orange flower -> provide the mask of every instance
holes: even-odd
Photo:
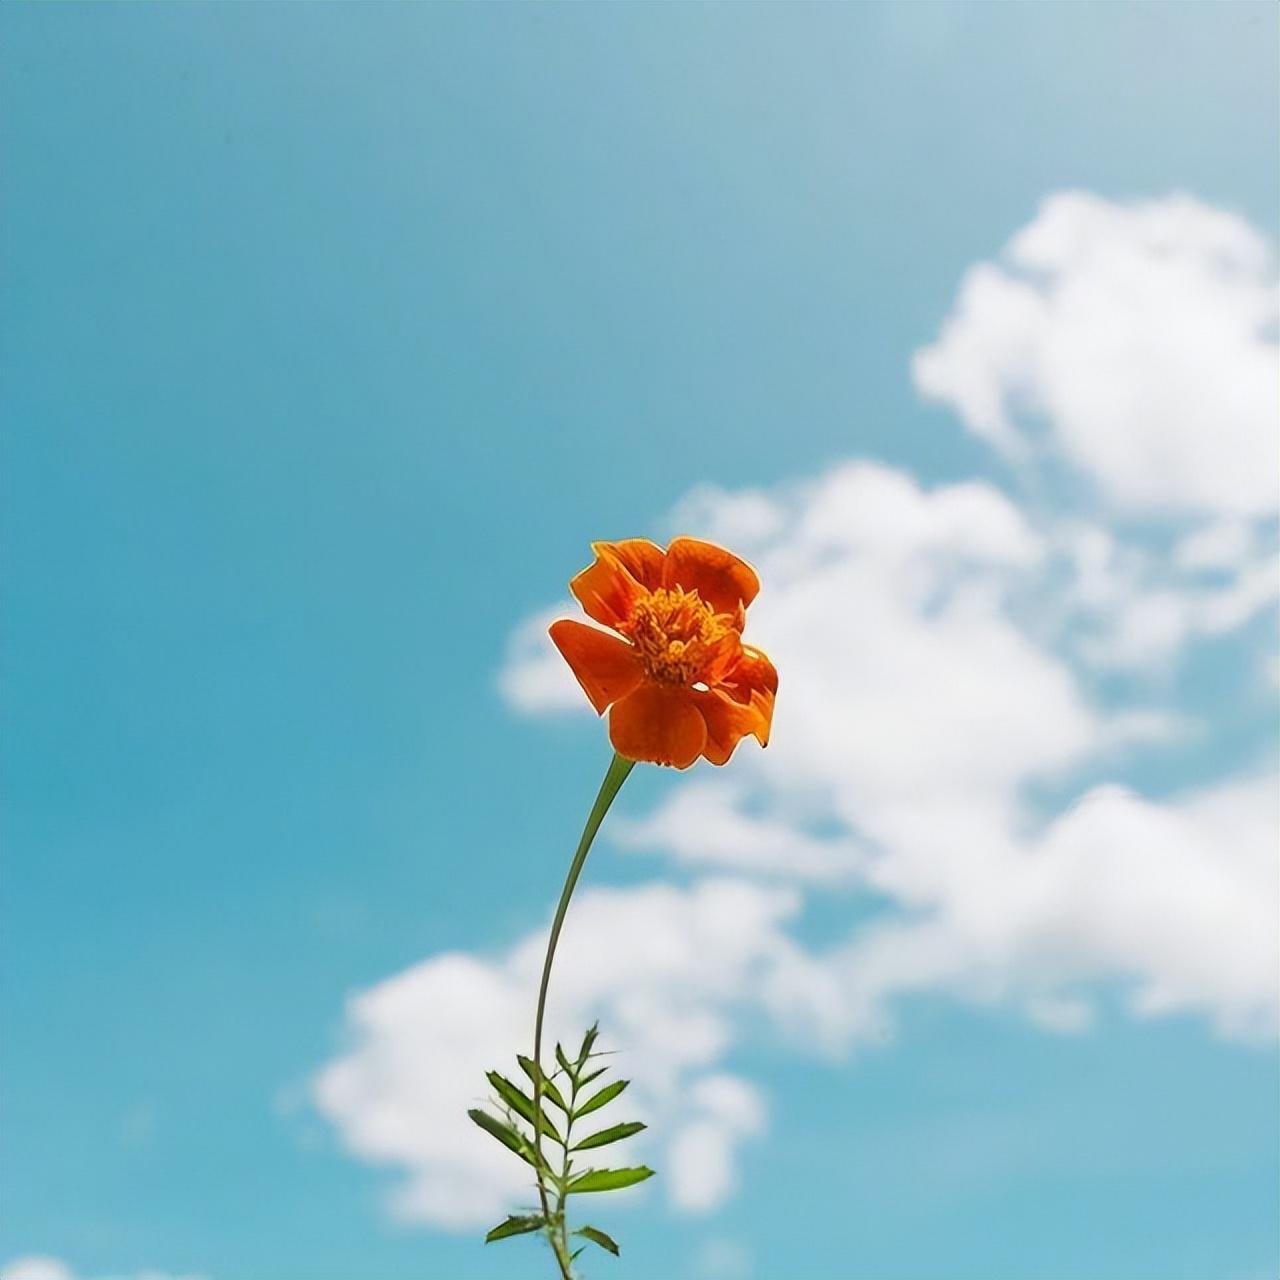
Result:
[[[741,642],[745,611],[760,589],[756,573],[747,563],[718,545],[680,536],[665,551],[646,539],[594,543],[595,562],[573,578],[569,586],[587,614],[611,632],[566,618],[551,624],[550,635],[599,714],[611,709],[608,731],[616,753],[633,760],[686,768],[702,755],[715,765],[725,764],[744,735],[754,735],[762,746],[768,745],[778,674],[765,654]]]

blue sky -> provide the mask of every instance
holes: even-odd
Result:
[[[603,736],[533,638],[595,538],[694,531],[734,541],[765,571],[758,626],[784,673],[775,745],[719,771],[637,772],[589,869],[576,946],[614,947],[621,976],[577,981],[567,951],[561,1010],[614,1025],[653,1121],[654,1190],[604,1214],[625,1248],[589,1274],[698,1280],[1262,1280],[1278,1263],[1274,877],[1274,427],[1274,261],[1278,191],[1274,6],[1237,5],[451,6],[5,6],[0,12],[4,129],[5,662],[4,1198],[0,1259],[59,1258],[5,1277],[201,1276],[213,1280],[479,1280],[549,1267],[528,1241],[485,1250],[439,1188],[505,1192],[432,1115],[456,1115],[481,1088],[467,1056],[510,1041],[503,1018],[439,966],[455,952],[480,988],[525,1006],[520,942],[540,935],[607,752]],[[647,987],[644,930],[682,921],[713,938],[754,910],[760,939]],[[664,1085],[640,996],[721,1037]],[[421,1052],[422,1070],[379,1096],[375,1062]],[[451,1058],[422,1029],[447,1013],[461,1029]],[[380,1102],[405,1119],[384,1142],[366,1128]],[[386,1023],[362,1021],[360,994],[389,991]]]

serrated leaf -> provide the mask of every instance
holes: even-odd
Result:
[[[620,1249],[616,1242],[604,1232],[591,1226],[585,1226],[576,1230],[572,1234],[582,1236],[616,1256],[620,1256]]]
[[[599,1192],[625,1188],[645,1180],[653,1175],[654,1171],[647,1167],[641,1166],[610,1170],[591,1170],[572,1180],[565,1189],[567,1193]]]
[[[519,1065],[535,1086],[541,1077],[543,1095],[568,1115],[569,1108],[558,1089],[533,1060],[522,1055],[516,1055]]]
[[[575,1111],[575,1118],[580,1118],[606,1105],[620,1094],[627,1086],[629,1082],[625,1080],[618,1080],[604,1087],[585,1103]]]
[[[541,1215],[518,1216],[514,1215],[508,1217],[505,1222],[486,1233],[485,1244],[538,1230],[543,1226],[545,1221]]]
[[[473,1122],[490,1134],[527,1163],[537,1168],[536,1154],[530,1143],[508,1125],[479,1109],[470,1109],[467,1113]],[[546,1164],[544,1160],[542,1165],[546,1170]]]
[[[574,1145],[570,1150],[577,1151],[600,1147],[629,1137],[647,1128],[643,1122],[627,1122],[616,1125],[587,1137]]]
[[[501,1099],[532,1126],[536,1128],[534,1107],[531,1099],[509,1080],[496,1071],[488,1071],[486,1077]],[[556,1142],[561,1142],[558,1132],[543,1110],[541,1129],[543,1135]]]

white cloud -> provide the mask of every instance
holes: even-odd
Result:
[[[1060,626],[1069,631],[1078,655],[1090,665],[1106,668],[1153,671],[1166,669],[1197,638],[1227,635],[1270,609],[1280,595],[1280,572],[1277,568],[1275,525],[1254,529],[1235,521],[1217,521],[1180,536],[1175,532],[1167,552],[1160,555],[1148,547],[1128,545],[1097,524],[1072,519],[1058,522],[1053,533],[1055,551],[1068,566],[1070,586],[1060,594],[1053,612]]]
[[[732,769],[683,778],[654,813],[610,827],[624,844],[662,847],[690,865],[876,890],[891,908],[840,945],[816,955],[790,936],[801,901],[795,889],[730,880],[585,891],[574,905],[553,984],[555,1026],[569,1038],[599,1015],[634,1085],[631,1099],[661,1138],[659,1188],[677,1210],[706,1213],[734,1191],[737,1144],[762,1131],[764,1106],[750,1083],[727,1076],[723,1066],[752,1009],[797,1045],[834,1054],[890,1034],[895,997],[917,990],[946,991],[963,1000],[1012,1002],[1036,1023],[1061,1034],[1089,1025],[1092,987],[1108,977],[1130,984],[1136,1013],[1199,1010],[1229,1034],[1257,1034],[1272,1026],[1277,998],[1268,962],[1274,931],[1274,873],[1265,854],[1276,826],[1261,783],[1158,804],[1111,787],[1096,788],[1044,825],[1022,803],[1026,784],[1114,754],[1116,744],[1166,733],[1172,716],[1124,707],[1106,713],[1089,701],[1066,659],[1030,638],[1015,605],[1048,569],[1052,545],[993,487],[969,484],[926,491],[898,472],[866,463],[844,467],[776,501],[779,518],[753,547],[767,585],[750,623],[784,674],[774,742],[768,753],[743,751]],[[353,1154],[403,1171],[392,1202],[402,1218],[461,1229],[481,1226],[532,1194],[519,1164],[471,1128],[464,1110],[479,1099],[483,1074],[524,1045],[545,935],[541,928],[500,956],[438,955],[354,998],[348,1009],[349,1048],[317,1077],[314,1096]],[[528,694],[546,657],[527,648],[505,680],[521,707],[560,705]]]
[[[672,1173],[671,1200],[676,1207],[689,1212],[706,1212],[719,1207],[736,1188],[735,1157],[737,1144],[744,1138],[759,1134],[764,1130],[766,1109],[759,1092],[745,1080],[721,1073],[704,1077],[690,1089],[688,1100],[696,1115],[673,1139],[670,1150]]]
[[[1059,1031],[1080,1030],[1090,1021],[1090,987],[1111,978],[1130,984],[1136,1013],[1195,1009],[1228,1035],[1269,1034],[1276,1020],[1274,840],[1277,824],[1269,780],[1231,781],[1157,803],[1111,785],[1093,788],[1056,816],[1037,814],[1024,799],[1029,783],[1066,779],[1075,767],[1099,768],[1133,745],[1173,741],[1188,731],[1175,706],[1100,706],[1088,695],[1061,632],[1083,603],[1132,632],[1154,592],[1126,597],[1117,585],[1147,584],[1162,564],[1125,546],[1108,530],[1051,517],[1041,533],[994,488],[976,483],[924,491],[900,472],[861,462],[774,497],[774,518],[749,550],[767,587],[751,614],[752,636],[774,656],[784,679],[770,752],[744,752],[732,769],[684,779],[655,812],[614,826],[622,843],[665,848],[680,861],[790,878],[869,886],[905,913],[885,916],[827,956],[770,975],[774,1011],[801,1008],[831,1048],[887,1033],[896,993],[944,989],[964,999],[1013,1001],[1040,1025]],[[1167,591],[1180,612],[1175,648],[1195,635],[1241,626],[1275,585],[1248,559],[1223,588]],[[1082,552],[1060,624],[1041,625],[1058,605],[1053,574],[1066,529]],[[1255,554],[1238,539],[1214,535],[1191,560],[1234,558]],[[706,491],[697,498],[714,529]]]
[[[756,552],[767,588],[752,616],[753,636],[770,652],[786,679],[785,697],[779,697],[774,743],[766,757],[747,756],[748,766],[790,792],[821,787],[856,832],[885,807],[921,804],[921,779],[929,779],[929,804],[944,805],[951,796],[1002,796],[1021,780],[1054,774],[1098,746],[1105,720],[1084,700],[1068,669],[1026,636],[1010,617],[1010,597],[1043,560],[1044,545],[1011,504],[989,485],[965,484],[925,492],[899,472],[865,463],[837,469],[798,495],[786,535]]]
[[[72,1272],[68,1266],[57,1258],[33,1255],[13,1260],[6,1264],[0,1272],[0,1280],[74,1280]]]
[[[1237,518],[1226,518],[1212,521],[1199,527],[1179,541],[1174,551],[1173,559],[1179,568],[1192,571],[1235,568],[1248,561],[1255,550],[1257,540],[1250,522]]]
[[[763,1131],[764,1107],[753,1087],[719,1067],[739,1034],[738,1011],[767,1004],[770,978],[807,961],[782,928],[800,907],[794,891],[713,879],[683,890],[663,883],[628,889],[588,889],[576,900],[561,942],[549,1015],[551,1037],[574,1043],[594,1018],[601,1017],[607,1046],[620,1052],[613,1062],[633,1084],[624,1097],[626,1116],[655,1120],[654,1133],[632,1140],[637,1152],[662,1140],[660,1188],[681,1208],[706,1210],[718,1205],[731,1188],[730,1158],[738,1142]],[[404,1177],[394,1194],[393,1206],[402,1218],[449,1227],[475,1227],[532,1198],[531,1186],[522,1165],[472,1126],[464,1111],[482,1100],[486,1068],[515,1069],[513,1053],[530,1050],[530,1017],[546,934],[542,927],[492,960],[457,954],[434,957],[351,999],[347,1013],[350,1047],[313,1082],[317,1107],[336,1124],[349,1150],[363,1158],[402,1169]]]
[[[747,798],[745,786],[712,783],[692,777],[664,806],[643,820],[615,818],[609,835],[623,847],[659,849],[692,866],[721,867],[783,876],[793,879],[831,882],[848,881],[856,877],[865,864],[865,851],[851,838],[820,838],[807,834],[796,821],[768,815],[749,815],[744,808]]]
[[[0,1269],[0,1280],[76,1280],[75,1274],[70,1266],[58,1258],[42,1255],[30,1255],[12,1260]],[[140,1272],[123,1273],[97,1277],[97,1280],[205,1280],[201,1277],[190,1274],[179,1275],[152,1270],[145,1270]]]
[[[566,602],[527,619],[516,628],[508,642],[507,656],[498,678],[499,689],[509,705],[526,714],[565,711],[589,712],[590,708],[583,698],[581,688],[548,638],[547,629],[553,620],[576,613],[577,604]]]
[[[938,344],[916,357],[921,387],[956,405],[968,427],[1045,473],[1036,493],[1075,493],[1055,472],[1065,457],[1095,478],[1114,506],[1015,502],[988,482],[924,488],[903,471],[850,460],[809,482],[735,493],[704,485],[679,502],[667,527],[725,541],[756,561],[765,587],[749,618],[750,638],[774,657],[782,677],[771,749],[743,746],[730,767],[682,777],[653,812],[611,817],[608,838],[735,878],[585,891],[574,905],[553,985],[555,1025],[573,1036],[598,1014],[625,1067],[663,1178],[641,1190],[689,1213],[710,1212],[734,1191],[739,1144],[764,1132],[766,1103],[753,1084],[728,1072],[733,1045],[758,1021],[777,1045],[835,1057],[892,1035],[896,1000],[917,991],[1012,1007],[1053,1035],[1087,1032],[1100,986],[1120,987],[1135,1018],[1195,1013],[1226,1037],[1274,1037],[1279,1019],[1276,786],[1267,772],[1212,779],[1180,795],[1143,796],[1117,782],[1129,756],[1222,731],[1188,716],[1177,695],[1176,660],[1217,637],[1240,639],[1277,598],[1272,448],[1274,351],[1262,329],[1274,305],[1265,245],[1243,222],[1183,198],[1126,208],[1074,194],[1054,198],[1009,247],[1006,267],[976,267]],[[523,1047],[545,934],[539,929],[501,955],[438,955],[352,999],[348,1011],[349,1048],[316,1078],[315,1098],[355,1155],[402,1170],[394,1204],[403,1217],[449,1227],[477,1227],[531,1194],[518,1166],[466,1122],[484,1072]],[[531,618],[517,629],[499,682],[511,706],[524,714],[590,710],[544,630],[566,607]],[[803,892],[860,894],[881,909],[822,952],[801,945]],[[1154,676],[1154,693],[1099,698],[1097,668]],[[1138,530],[1116,507],[1147,511]],[[1048,447],[1027,425],[1041,418]]]
[[[1191,1011],[1209,1014],[1225,1035],[1274,1036],[1280,999],[1277,944],[1280,933],[1280,884],[1275,857],[1278,810],[1275,778],[1267,776],[1210,787],[1176,802],[1157,804],[1115,786],[1095,787],[1051,826],[1039,842],[1026,874],[1035,879],[1042,911],[1020,939],[1024,960],[1029,949],[1045,964],[1074,951],[1073,964],[1089,966],[1081,976],[1127,975],[1133,982],[1134,1008],[1144,1014]]]
[[[726,545],[734,546],[763,543],[781,532],[786,522],[785,509],[777,498],[759,489],[730,491],[717,486],[705,484],[696,487],[683,497],[665,522],[675,535],[691,527],[702,529],[704,536]]]
[[[1008,242],[1001,265],[982,263],[967,272],[954,310],[936,343],[916,353],[912,370],[921,393],[954,406],[968,428],[1014,459],[1027,459],[1037,449],[1030,423],[1042,423],[1053,451],[1094,479],[1108,496],[1123,507],[1268,515],[1280,506],[1280,455],[1277,444],[1277,291],[1273,257],[1264,238],[1242,219],[1185,196],[1120,205],[1086,192],[1066,192],[1047,198],[1035,220]]]
[[[1069,1031],[1089,1024],[1088,991],[1100,981],[1118,979],[1130,989],[1132,1010],[1142,1017],[1183,1011],[1206,1014],[1223,1034],[1247,1038],[1275,1036],[1280,995],[1277,955],[1280,883],[1274,857],[1278,807],[1273,777],[1216,786],[1175,801],[1155,803],[1111,785],[1094,788],[1039,835],[1027,841],[993,828],[980,849],[955,845],[946,832],[904,822],[896,850],[886,856],[878,878],[884,890],[916,907],[911,919],[889,919],[853,939],[843,961],[849,992],[861,987],[863,1004],[876,1009],[897,993],[937,988],[978,1001],[1005,1000],[1021,1005],[1038,1024]]]

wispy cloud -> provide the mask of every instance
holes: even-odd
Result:
[[[77,1275],[67,1263],[58,1258],[45,1255],[30,1255],[11,1260],[0,1269],[0,1280],[77,1280]],[[91,1280],[208,1280],[204,1277],[185,1273],[180,1275],[148,1269],[148,1270],[91,1277]]]

